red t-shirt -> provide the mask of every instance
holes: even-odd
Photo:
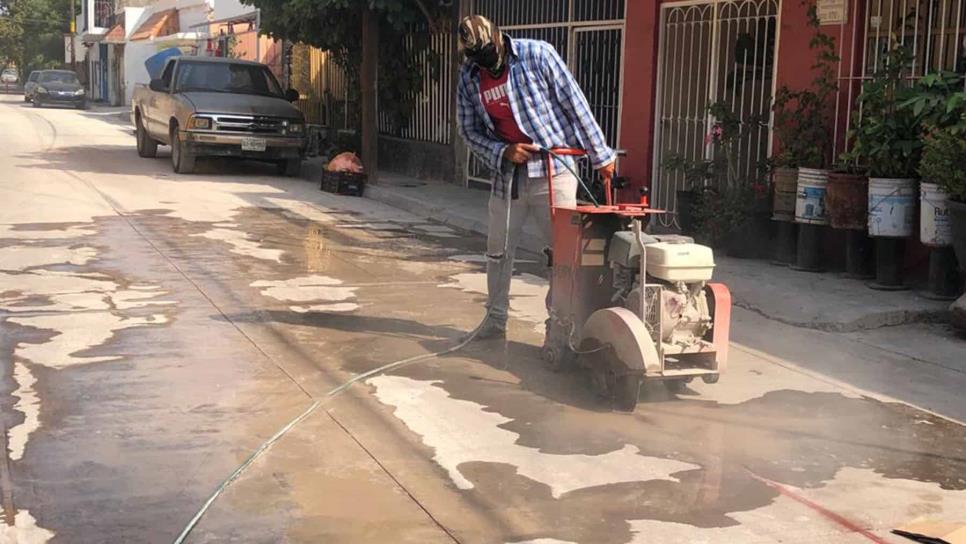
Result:
[[[531,139],[521,130],[513,115],[508,96],[507,91],[509,69],[505,68],[499,77],[492,76],[488,70],[479,69],[481,99],[484,107],[493,122],[496,133],[505,143],[532,143]]]

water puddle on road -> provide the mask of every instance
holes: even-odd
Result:
[[[107,345],[119,332],[133,328],[166,324],[170,319],[166,313],[154,311],[177,303],[162,298],[167,292],[152,284],[133,284],[91,268],[97,265],[98,249],[81,243],[79,239],[97,233],[93,227],[72,225],[67,227],[18,225],[14,229],[8,225],[0,229],[0,238],[16,241],[0,248],[0,316],[7,334],[13,339],[11,358],[13,362],[11,376],[15,386],[10,395],[17,399],[12,408],[23,417],[7,429],[7,456],[14,462],[22,460],[29,447],[30,439],[42,426],[43,400],[37,389],[36,367],[62,370],[73,366],[118,360],[122,355],[84,356],[87,350]],[[53,537],[54,533],[38,526],[28,510],[18,509],[12,525],[0,524],[0,542],[42,543]]]
[[[597,542],[608,544],[667,542],[777,542],[787,538],[790,525],[807,542],[863,542],[831,516],[805,505],[810,501],[861,526],[882,530],[917,518],[954,519],[966,517],[966,433],[961,426],[903,405],[831,393],[782,390],[732,405],[645,395],[637,413],[630,415],[575,407],[559,382],[581,379],[576,375],[562,378],[539,371],[500,380],[496,369],[478,371],[493,379],[467,381],[464,367],[449,372],[442,368],[411,371],[420,378],[384,376],[369,380],[375,395],[432,452],[433,458],[456,486],[493,510],[492,515],[518,528],[505,542]],[[777,482],[797,499],[782,494],[765,482]],[[559,402],[539,399],[546,394]]]
[[[548,316],[545,302],[548,288],[548,283],[546,279],[528,273],[514,274],[511,282],[510,295],[510,316],[532,324],[534,331],[542,334],[545,329],[545,322]],[[452,275],[447,283],[442,283],[440,287],[459,289],[466,292],[487,296],[487,277],[485,273],[475,272],[467,272]]]
[[[471,489],[475,485],[459,470],[460,464],[472,462],[504,463],[515,467],[520,475],[548,486],[554,499],[574,490],[622,482],[658,480],[676,481],[672,473],[700,468],[695,465],[672,460],[642,456],[639,448],[629,445],[601,455],[548,454],[517,444],[520,435],[500,427],[510,420],[475,403],[454,399],[434,381],[426,382],[399,376],[383,375],[367,381],[376,388],[376,399],[395,408],[395,415],[423,439],[424,443],[435,450],[435,460],[446,470],[459,489]]]

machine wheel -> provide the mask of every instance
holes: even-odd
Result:
[[[677,394],[681,393],[685,391],[688,385],[692,380],[692,378],[682,378],[684,379],[665,380],[664,383],[668,390],[673,393]]]
[[[721,374],[706,374],[702,376],[702,380],[707,384],[714,384],[718,382]]]
[[[195,156],[184,150],[182,143],[179,138],[177,124],[171,128],[170,140],[171,142],[171,152],[172,166],[175,173],[182,174],[188,174],[193,173],[195,166]]]
[[[289,177],[297,177],[301,170],[301,158],[296,158],[294,159],[285,159],[276,163],[276,170],[278,175]]]
[[[32,106],[35,108],[40,108],[42,105],[41,100],[37,97],[35,96],[32,100]]]
[[[140,115],[136,119],[136,137],[138,156],[145,158],[155,158],[157,153],[158,142],[152,139],[147,133],[144,127]]]
[[[643,379],[641,375],[637,374],[624,374],[626,375],[617,376],[614,382],[613,393],[613,399],[614,405],[617,410],[628,412],[633,412],[636,407],[639,397],[640,389]]]
[[[553,372],[564,372],[572,368],[575,357],[569,349],[565,348],[556,347],[549,345],[544,345],[541,351],[541,357],[546,367]]]

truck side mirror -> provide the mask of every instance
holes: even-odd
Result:
[[[162,79],[151,79],[149,86],[150,90],[157,92],[167,92],[167,87],[164,83]]]
[[[290,102],[295,102],[300,99],[300,95],[299,91],[289,88],[291,89],[286,90],[284,94],[286,100]]]

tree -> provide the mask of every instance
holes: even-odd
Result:
[[[70,0],[0,0],[0,61],[16,63],[18,68],[24,75],[35,69],[55,67],[63,64],[63,34],[69,30]]]
[[[441,8],[435,0],[242,0],[259,9],[261,14],[261,31],[273,38],[304,43],[330,52],[335,60],[346,72],[348,83],[348,102],[355,103],[365,100],[373,89],[360,85],[359,69],[362,63],[363,43],[363,15],[368,9],[377,19],[379,52],[378,61],[380,114],[385,115],[394,126],[406,126],[413,109],[412,98],[423,83],[425,77],[437,77],[437,73],[425,73],[424,67],[437,65],[429,48],[432,34],[446,28],[445,21],[450,8]]]

